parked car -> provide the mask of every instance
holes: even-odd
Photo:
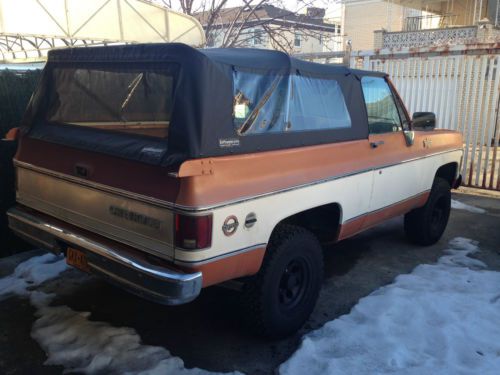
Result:
[[[241,290],[247,320],[261,333],[274,338],[290,334],[302,326],[314,308],[323,280],[322,241],[341,241],[387,219],[405,214],[404,228],[411,241],[426,246],[438,241],[447,225],[450,209],[450,189],[459,185],[463,142],[460,133],[435,129],[435,116],[431,113],[416,113],[412,120],[386,74],[300,61],[278,51],[247,49],[217,49],[197,50],[181,44],[152,44],[51,50],[39,87],[32,98],[23,123],[15,163],[17,171],[17,206],[9,210],[10,226],[17,234],[55,253],[64,253],[70,265],[102,277],[138,295],[163,304],[184,304],[196,298],[204,287],[231,281]]]

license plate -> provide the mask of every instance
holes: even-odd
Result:
[[[66,256],[66,260],[67,264],[79,269],[85,272],[90,272],[90,269],[88,265],[86,256],[83,252],[73,248],[68,248],[67,251]]]

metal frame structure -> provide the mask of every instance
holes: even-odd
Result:
[[[203,28],[195,18],[154,4],[143,0],[56,0],[0,0],[0,55],[2,62],[26,62],[43,61],[48,51],[53,48],[131,43],[166,42],[182,42],[196,47],[204,45],[205,39]]]
[[[69,39],[49,37],[45,37],[38,35],[16,35],[0,34],[0,61],[5,62],[33,62],[44,61],[49,50],[54,48],[67,47],[82,47],[104,45],[115,44],[122,43],[118,41],[95,40],[75,39]]]

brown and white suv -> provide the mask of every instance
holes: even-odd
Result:
[[[280,337],[298,329],[312,312],[323,280],[322,240],[340,241],[392,217],[405,214],[405,230],[411,240],[424,246],[438,241],[446,227],[450,210],[450,189],[458,185],[463,143],[460,133],[434,129],[435,117],[430,113],[416,113],[412,120],[385,74],[299,61],[281,52],[246,49],[217,49],[197,50],[181,44],[158,44],[52,50],[40,83],[30,103],[22,127],[15,163],[17,176],[17,206],[9,211],[10,227],[21,236],[53,252],[65,254],[70,265],[100,276],[138,295],[165,304],[181,304],[195,299],[203,288],[232,280],[238,281],[248,308],[247,319],[263,334]]]

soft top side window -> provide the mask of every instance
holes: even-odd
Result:
[[[234,81],[233,92],[233,120],[235,128],[239,135],[281,132],[285,131],[285,103],[287,95],[287,87],[286,76],[266,74],[260,74],[238,71],[234,71],[233,76]]]
[[[402,130],[402,126],[401,121],[391,88],[383,77],[364,76],[361,80],[362,88],[367,110],[369,130],[369,134],[376,134],[392,132],[396,132]]]
[[[352,126],[351,120],[340,85],[333,79],[324,79],[298,75],[264,75],[241,71],[233,71],[233,120],[235,128],[239,135],[270,133],[326,130],[348,128]]]

